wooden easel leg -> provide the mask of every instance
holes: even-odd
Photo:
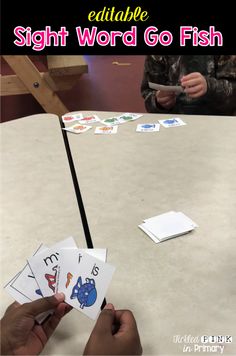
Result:
[[[43,77],[35,66],[31,61],[28,56],[12,55],[3,55],[3,57],[19,78],[31,93],[44,109],[46,112],[55,114],[59,116],[64,114],[69,111],[54,91]]]

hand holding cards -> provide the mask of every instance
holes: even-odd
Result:
[[[5,288],[14,299],[21,303],[32,301],[42,297],[50,296],[58,292],[64,293],[66,297],[65,301],[94,320],[97,316],[113,275],[115,268],[106,263],[106,249],[78,249],[73,238],[71,237],[56,244],[50,248],[42,247],[33,256],[28,259],[28,263],[21,272],[20,272],[7,284]]]

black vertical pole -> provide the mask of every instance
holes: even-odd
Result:
[[[82,222],[85,236],[86,242],[88,248],[93,248],[93,244],[90,232],[88,223],[84,206],[81,194],[77,177],[71,152],[69,143],[66,130],[63,130],[65,127],[61,117],[59,119],[65,147],[69,164],[72,178],[75,192]],[[103,309],[106,304],[106,300],[105,298],[102,304],[101,309]]]

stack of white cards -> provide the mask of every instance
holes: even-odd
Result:
[[[63,292],[65,295],[65,302],[77,309],[92,319],[96,319],[113,275],[115,268],[111,265],[106,263],[106,249],[78,249],[72,236],[54,245],[50,248],[41,245],[34,255],[27,260],[25,267],[4,287],[12,297],[21,304],[52,295],[58,292]]]
[[[147,219],[145,219],[143,224],[139,225],[140,230],[141,229],[156,243],[162,242],[169,239],[185,234],[193,230],[198,226],[197,224],[184,214],[181,212],[177,212],[172,211]]]

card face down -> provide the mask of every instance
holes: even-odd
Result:
[[[61,264],[59,278],[58,292],[63,292],[65,295],[65,301],[72,306],[91,318],[96,319],[110,283],[115,269],[112,265],[106,263],[86,253],[81,253],[81,250],[64,250],[61,256]]]
[[[184,214],[181,212],[177,212],[171,211],[166,213],[146,219],[145,219],[143,224],[139,225],[139,226],[153,241],[157,243],[175,237],[179,236],[191,231],[198,226],[197,224]]]
[[[187,221],[186,221],[176,214],[168,214],[170,215],[163,214],[163,215],[156,218],[156,220],[148,221],[145,224],[145,226],[148,230],[156,235],[160,241],[183,234],[184,234],[194,229],[194,227]]]

